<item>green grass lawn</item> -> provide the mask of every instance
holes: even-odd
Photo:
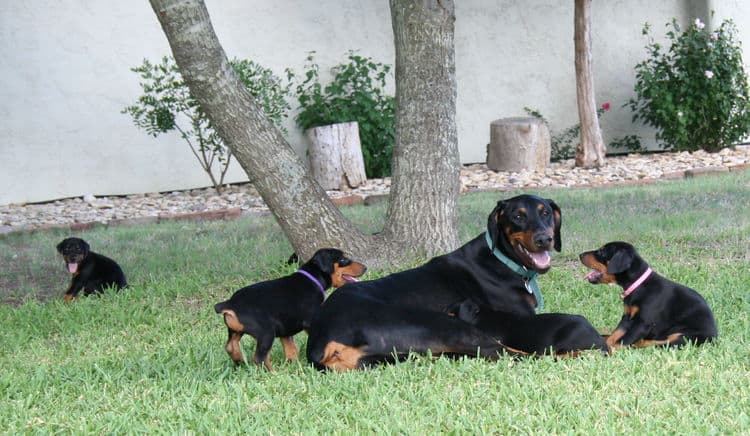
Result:
[[[128,276],[131,288],[119,293],[61,304],[68,276],[53,246],[68,234],[55,231],[0,238],[0,336],[0,433],[146,433],[150,434],[309,433],[428,433],[750,434],[750,171],[738,174],[661,183],[643,187],[533,191],[556,201],[563,210],[563,251],[555,256],[551,272],[539,278],[548,311],[584,314],[597,327],[614,328],[623,310],[618,288],[590,285],[581,279],[587,270],[577,261],[578,253],[614,239],[633,243],[656,271],[700,291],[715,311],[721,340],[699,348],[622,350],[607,358],[593,352],[577,359],[500,360],[496,363],[477,359],[453,360],[415,356],[403,363],[352,373],[317,373],[302,361],[286,363],[277,341],[271,356],[276,371],[270,373],[248,366],[234,367],[223,349],[227,331],[211,306],[244,285],[294,271],[284,263],[292,249],[271,217],[249,217],[230,222],[178,223],[97,229],[79,233],[96,250],[118,260]],[[460,199],[461,237],[464,242],[485,229],[487,215],[497,200],[517,193],[468,194]],[[377,230],[382,224],[383,206],[346,208],[345,213],[367,230]],[[253,352],[253,339],[243,339],[246,356]],[[296,340],[304,350],[305,334],[299,334]],[[369,271],[368,278],[383,272]]]

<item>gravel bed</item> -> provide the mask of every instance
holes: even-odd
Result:
[[[250,183],[228,186],[219,196],[210,188],[162,193],[137,194],[120,197],[95,197],[90,195],[38,204],[0,205],[0,234],[58,227],[84,228],[98,223],[112,225],[123,223],[155,222],[161,219],[226,218],[252,213],[267,213],[267,208]],[[523,188],[597,186],[649,183],[654,180],[682,178],[705,173],[744,170],[750,167],[750,146],[744,145],[725,149],[717,153],[695,152],[632,154],[607,158],[604,167],[593,169],[576,168],[572,159],[553,163],[542,172],[497,172],[490,170],[483,164],[468,165],[461,168],[462,192],[484,190],[505,190]],[[343,191],[328,191],[329,196],[341,204],[361,202],[366,197],[383,195],[389,193],[390,179],[369,179],[359,188]]]

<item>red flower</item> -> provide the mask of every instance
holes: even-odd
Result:
[[[610,110],[610,106],[611,107],[609,102],[603,103],[601,108],[605,111],[606,111]]]

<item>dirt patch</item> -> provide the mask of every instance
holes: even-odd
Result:
[[[45,302],[55,298],[61,297],[68,285],[67,280],[61,278],[61,273],[50,266],[35,266],[24,265],[22,260],[17,259],[4,266],[4,270],[0,277],[0,304],[18,306],[32,299]]]

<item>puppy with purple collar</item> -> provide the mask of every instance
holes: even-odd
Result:
[[[269,357],[271,348],[275,338],[280,337],[286,358],[290,360],[298,358],[298,351],[292,336],[303,330],[307,330],[313,317],[324,301],[326,289],[330,287],[339,287],[354,281],[366,271],[366,266],[347,257],[338,249],[327,248],[319,250],[294,273],[272,280],[257,283],[238,290],[228,300],[218,303],[214,307],[216,313],[222,314],[228,330],[228,338],[224,349],[235,363],[243,362],[243,354],[240,347],[240,340],[245,333],[256,339],[256,350],[253,356],[254,364],[273,370]]]

